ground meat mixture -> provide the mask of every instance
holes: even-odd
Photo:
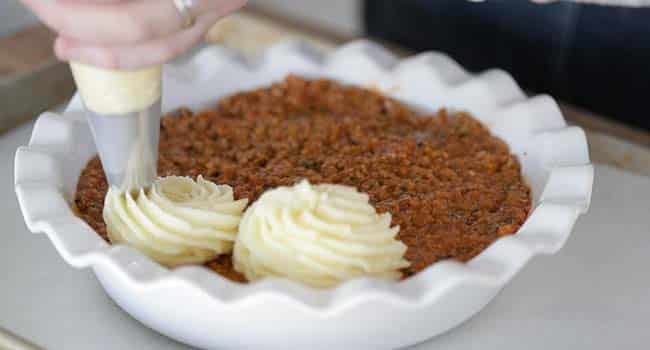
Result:
[[[332,183],[353,186],[368,194],[379,212],[391,212],[393,224],[402,227],[398,236],[408,247],[406,258],[413,264],[403,272],[409,276],[442,259],[469,260],[499,237],[515,233],[525,220],[531,207],[530,191],[522,177],[519,163],[505,143],[490,135],[488,130],[468,114],[440,111],[433,115],[423,116],[397,101],[367,89],[343,85],[327,80],[311,80],[290,76],[284,81],[256,91],[240,93],[222,100],[216,107],[196,113],[184,109],[164,118],[161,127],[159,174],[196,176],[200,174],[217,183],[233,185],[237,199],[245,197],[252,203],[264,190],[284,185],[292,185],[304,177],[315,183]],[[94,157],[85,168],[79,180],[75,201],[79,215],[106,239],[102,208],[107,185],[99,160]],[[229,255],[205,264],[213,270],[234,280],[243,281],[243,277],[234,271]]]

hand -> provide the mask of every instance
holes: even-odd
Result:
[[[194,5],[191,10],[196,22],[191,26],[185,29],[183,17],[172,0],[20,0],[29,7],[50,27],[58,34],[54,47],[57,57],[65,61],[77,61],[100,67],[118,69],[133,69],[166,62],[188,50],[201,41],[208,30],[221,18],[241,8],[246,4],[247,0],[193,0]]]

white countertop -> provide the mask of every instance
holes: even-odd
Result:
[[[648,327],[650,310],[650,178],[633,175],[600,164],[596,169],[595,189],[591,211],[580,219],[567,245],[556,255],[535,258],[500,295],[477,316],[460,327],[420,345],[414,349],[444,349],[459,350],[480,348],[489,349],[585,349],[642,348],[650,342]],[[16,147],[27,142],[32,123],[22,126],[0,137],[0,198],[0,217],[2,241],[0,245],[0,328],[6,328],[48,349],[82,350],[93,349],[188,349],[182,345],[149,330],[120,310],[106,295],[90,270],[75,270],[63,261],[44,235],[35,235],[28,232],[19,211],[13,188],[13,158]]]

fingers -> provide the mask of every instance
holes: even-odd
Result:
[[[62,36],[68,38],[97,45],[121,45],[141,43],[169,36],[182,30],[183,20],[174,4],[173,0],[52,0],[48,1],[38,0],[20,0],[34,10],[39,17],[49,26]],[[240,8],[245,5],[246,0],[194,0],[196,5],[193,9],[194,15],[199,19],[208,14],[215,14],[223,16]]]
[[[59,37],[55,44],[55,52],[60,59],[67,61],[77,61],[100,67],[115,69],[134,69],[166,62],[188,50],[202,40],[204,35],[221,16],[218,12],[201,16],[194,26],[163,39],[157,39],[134,45],[122,45],[112,46],[90,45],[72,38],[64,37]]]

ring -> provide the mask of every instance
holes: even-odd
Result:
[[[195,18],[191,10],[195,4],[195,0],[173,0],[175,6],[178,10],[181,16],[184,23],[183,24],[184,29],[188,28],[194,25],[195,21]]]

